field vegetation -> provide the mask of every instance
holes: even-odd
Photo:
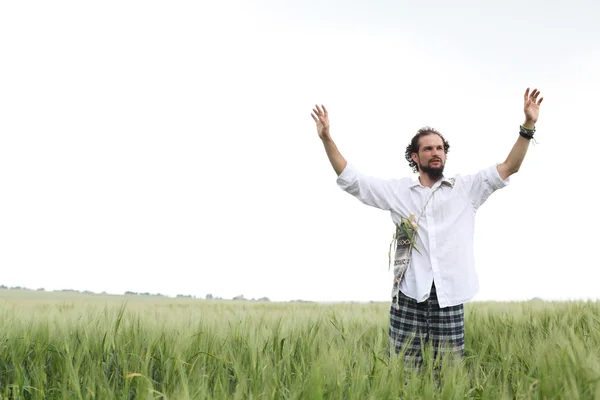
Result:
[[[452,364],[446,360],[426,361],[419,372],[405,370],[402,360],[388,354],[388,303],[345,304],[236,302],[141,296],[118,296],[14,290],[0,290],[0,398],[15,399],[379,399],[600,399],[600,302],[567,302],[469,303],[466,308],[466,356],[462,363]]]

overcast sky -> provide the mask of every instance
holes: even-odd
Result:
[[[531,147],[521,170],[477,212],[475,254],[481,289],[477,300],[562,299],[597,299],[599,271],[597,232],[600,220],[596,190],[599,142],[597,125],[600,60],[600,5],[591,1],[368,1],[122,1],[0,2],[0,284],[34,288],[197,295],[267,297],[272,300],[389,301],[392,279],[386,256],[394,228],[389,213],[365,206],[339,188],[309,113],[315,103],[325,104],[330,113],[332,135],[344,157],[364,173],[385,178],[413,175],[402,153],[417,129],[428,124],[441,131],[451,144],[446,175],[471,173],[505,159],[519,133],[524,89],[539,88],[544,98],[535,135],[539,144]]]

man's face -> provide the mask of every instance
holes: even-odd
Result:
[[[428,174],[431,179],[436,180],[442,177],[446,159],[446,155],[444,149],[444,143],[440,136],[436,134],[430,134],[422,137],[419,140],[419,152],[412,155],[413,160],[417,163],[419,170]]]

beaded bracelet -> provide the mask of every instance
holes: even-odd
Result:
[[[533,137],[536,130],[535,131],[535,127],[532,129],[525,128],[523,125],[520,125],[520,129],[519,134],[525,138],[529,140],[531,140]]]

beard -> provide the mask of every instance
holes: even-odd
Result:
[[[419,164],[420,170],[428,175],[428,176],[431,180],[436,181],[443,177],[444,165],[442,161],[440,159],[440,166],[438,167],[433,167],[429,165],[424,165],[420,163]]]

